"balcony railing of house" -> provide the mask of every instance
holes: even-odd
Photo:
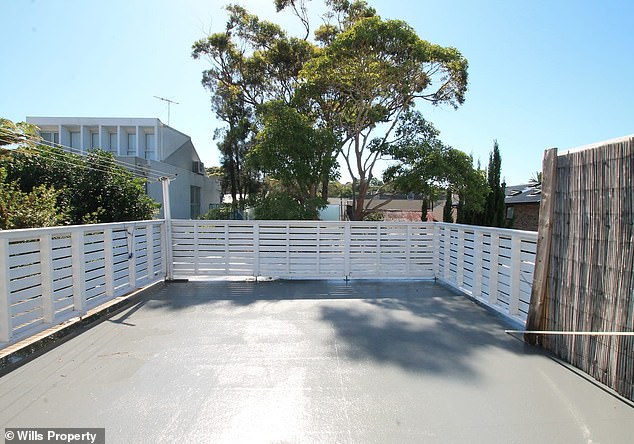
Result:
[[[172,220],[169,229],[163,220],[138,222],[0,231],[0,348],[84,314],[108,301],[164,279],[170,273],[179,278],[232,276],[273,277],[292,279],[433,279],[453,287],[520,323],[525,322],[529,304],[537,240],[537,233],[440,223],[281,221],[224,221]],[[171,242],[165,241],[171,231]]]

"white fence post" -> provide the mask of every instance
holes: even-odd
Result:
[[[444,243],[444,275],[443,277],[445,282],[451,282],[451,255],[453,242],[452,237],[452,230],[449,226],[444,226],[444,235],[443,239]]]
[[[82,315],[86,313],[85,275],[84,231],[77,230],[72,232],[71,237],[72,264],[73,286],[73,291],[74,309]]]
[[[521,265],[521,240],[519,236],[513,235],[511,243],[511,273],[509,309],[509,314],[512,316],[516,316],[519,312],[520,287]]]
[[[440,264],[440,255],[442,246],[440,240],[442,231],[442,227],[434,222],[432,229],[433,235],[433,266],[434,278],[439,278],[441,269]],[[443,255],[444,258],[444,252]]]
[[[473,279],[473,283],[472,296],[479,298],[482,296],[483,255],[483,232],[480,230],[474,230],[474,244],[473,246],[474,250]]]
[[[351,249],[350,243],[351,231],[350,222],[344,222],[344,274],[347,280],[350,276],[351,271],[350,262],[350,247]]]
[[[196,221],[192,221],[193,225],[193,238],[194,268],[194,272],[196,275],[199,274],[200,268],[200,260],[199,237],[199,225]]]
[[[153,281],[154,279],[154,225],[149,223],[146,227],[146,258],[147,274],[148,280]]]
[[[130,289],[136,288],[136,249],[135,230],[134,226],[131,228],[126,228],[126,234],[128,238],[128,282]]]
[[[260,276],[260,234],[259,223],[255,222],[253,228],[253,237],[254,259],[254,265],[253,267],[254,273],[253,273],[256,278]]]
[[[112,298],[114,294],[114,275],[113,252],[113,231],[110,227],[103,230],[104,242],[104,268],[105,282],[106,298]]]
[[[166,262],[165,267],[167,280],[174,280],[174,264],[172,247],[173,243],[172,234],[172,222],[169,189],[170,178],[165,177],[160,178],[162,186],[164,220],[165,222],[165,254]]]
[[[489,287],[489,296],[488,300],[490,304],[495,305],[497,304],[498,296],[498,280],[499,258],[499,234],[493,231],[490,236],[490,264]]]
[[[48,324],[53,324],[55,313],[53,302],[53,282],[52,271],[53,267],[52,256],[52,239],[51,234],[46,234],[41,236],[40,237],[40,260],[41,268],[40,272],[41,280],[41,291],[42,305],[43,321]]]
[[[406,246],[405,244],[406,252],[405,250],[406,258],[406,273],[408,277],[412,277],[411,266],[411,234],[412,224],[408,223],[406,227],[407,232],[406,233]],[[417,243],[416,248],[420,245]]]
[[[10,312],[9,289],[10,282],[9,275],[9,254],[8,239],[0,239],[0,342],[10,342],[12,335],[12,322]]]
[[[465,241],[465,231],[462,227],[457,229],[457,244],[456,251],[457,249],[456,264],[456,284],[459,288],[463,286],[464,280],[464,263]]]

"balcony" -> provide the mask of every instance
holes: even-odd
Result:
[[[526,317],[536,246],[535,233],[446,224],[202,221],[143,222],[0,232],[0,325],[6,352],[34,335],[83,317],[141,287],[146,289],[129,298],[121,310],[73,338],[0,378],[3,401],[0,420],[7,427],[105,427],[109,442],[403,442],[630,442],[634,427],[633,406],[577,372],[504,332],[509,325],[521,325]],[[165,276],[190,279],[186,282],[163,282]]]

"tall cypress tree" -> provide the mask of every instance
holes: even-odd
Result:
[[[452,205],[452,193],[451,188],[448,187],[446,191],[446,200],[445,204],[443,208],[443,222],[449,222],[453,223],[454,222],[453,218]]]
[[[494,146],[489,158],[487,180],[490,190],[486,200],[484,220],[484,225],[495,227],[505,227],[505,184],[501,183],[501,157],[497,140],[494,140]]]

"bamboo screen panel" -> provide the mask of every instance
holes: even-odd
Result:
[[[546,330],[613,332],[634,332],[633,226],[634,172],[634,136],[614,143],[558,156],[554,183],[552,233],[548,279],[549,289],[546,304]],[[545,337],[545,345],[563,359],[584,371],[629,399],[634,399],[634,336],[557,336]]]

